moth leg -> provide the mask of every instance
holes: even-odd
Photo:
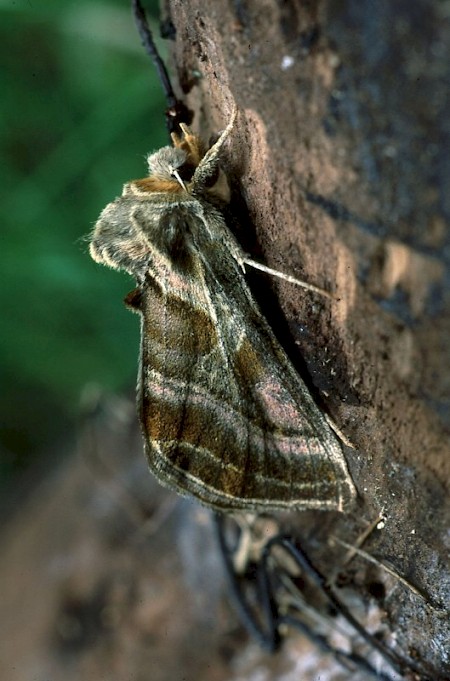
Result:
[[[343,564],[345,564],[356,555],[375,565],[381,570],[388,573],[407,588],[411,592],[423,600],[428,607],[439,612],[443,610],[442,605],[436,602],[433,603],[431,597],[409,581],[399,573],[388,565],[379,560],[367,552],[358,547],[359,537],[355,545],[350,544],[336,537],[331,537],[329,542],[338,544],[349,550]],[[378,522],[379,518],[376,519]]]
[[[333,300],[337,300],[335,296],[327,291],[321,288],[305,282],[292,276],[271,268],[245,256],[242,263],[269,274],[277,277],[306,289],[320,294]],[[341,439],[345,442],[345,438]]]
[[[238,109],[234,103],[230,120],[228,124],[221,134],[219,138],[215,143],[208,151],[203,158],[195,171],[192,181],[194,191],[202,189],[211,185],[211,181],[217,177],[219,168],[221,149],[228,138],[234,126],[237,116]]]
[[[352,449],[356,449],[355,445],[351,443],[351,442],[343,433],[338,427],[328,414],[324,413],[325,419],[327,420],[328,424],[333,431],[341,441],[344,445]]]

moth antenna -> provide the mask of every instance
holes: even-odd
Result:
[[[166,123],[169,135],[174,132],[179,132],[180,127],[180,123],[191,123],[193,116],[192,111],[180,100],[175,95],[166,66],[157,49],[143,8],[140,0],[132,0],[132,9],[135,21],[143,46],[145,50],[152,60],[156,70],[164,92],[168,106],[165,113]]]
[[[310,291],[318,293],[334,301],[338,300],[333,294],[321,288],[305,282],[285,273],[275,270],[252,259],[245,257],[243,259],[243,263],[254,268],[262,271],[266,273],[284,280],[290,283],[297,285]]]

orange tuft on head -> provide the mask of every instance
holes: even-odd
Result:
[[[150,192],[180,193],[183,189],[177,180],[172,180],[160,178],[155,176],[149,177],[133,181],[131,184],[135,186],[139,191],[152,193]]]

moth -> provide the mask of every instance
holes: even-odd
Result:
[[[312,509],[347,510],[356,494],[340,443],[260,311],[245,280],[245,265],[258,267],[292,281],[297,280],[259,265],[246,255],[225,222],[220,206],[227,199],[228,187],[220,164],[225,144],[237,119],[235,109],[229,123],[214,145],[206,152],[200,139],[181,123],[182,135],[172,133],[172,144],[148,156],[149,177],[124,184],[123,194],[103,210],[93,232],[90,251],[94,260],[110,267],[125,270],[137,280],[137,288],[126,297],[126,304],[141,315],[141,344],[138,383],[138,407],[150,469],[161,483],[184,495],[192,495],[202,503],[220,511],[263,511]]]

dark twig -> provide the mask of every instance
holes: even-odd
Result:
[[[215,524],[219,546],[223,559],[228,586],[236,609],[241,620],[248,632],[258,643],[261,647],[269,652],[273,652],[278,649],[281,640],[278,630],[278,615],[276,605],[272,599],[271,592],[266,583],[266,578],[258,570],[256,584],[252,579],[252,585],[256,591],[257,603],[261,612],[261,617],[257,617],[246,595],[243,580],[235,571],[232,559],[232,550],[227,546],[224,515],[214,514]]]
[[[418,666],[411,660],[406,661],[390,650],[380,641],[366,630],[353,616],[346,606],[337,597],[332,588],[324,577],[312,563],[307,555],[299,546],[294,544],[291,539],[280,535],[268,541],[265,547],[261,562],[267,564],[268,557],[272,547],[276,545],[280,546],[285,549],[296,562],[303,572],[308,574],[313,580],[332,605],[336,611],[340,613],[360,636],[373,648],[378,651],[397,673],[404,675],[409,672],[420,674],[420,678],[424,681],[428,678]],[[280,623],[283,623],[283,618],[280,618]]]
[[[281,535],[275,536],[265,544],[259,561],[253,566],[252,574],[238,575],[235,570],[232,558],[233,550],[228,544],[226,537],[226,518],[216,514],[215,521],[220,548],[223,556],[226,574],[233,600],[244,625],[248,631],[259,643],[262,647],[271,652],[277,649],[281,643],[280,626],[289,626],[298,629],[322,650],[333,655],[348,668],[364,671],[370,677],[384,681],[388,681],[390,677],[377,670],[363,657],[355,653],[349,653],[329,644],[325,637],[315,632],[301,619],[290,614],[282,614],[279,610],[277,593],[282,582],[277,569],[272,566],[270,558],[273,547],[278,546],[288,553],[303,573],[308,575],[322,592],[336,612],[340,613],[361,637],[386,660],[393,670],[404,678],[409,674],[424,681],[431,678],[411,660],[402,659],[371,634],[356,620],[348,609],[337,597],[321,573],[317,570],[303,550],[289,538]]]
[[[165,113],[166,123],[169,133],[175,132],[180,133],[179,123],[190,124],[193,116],[191,110],[182,102],[176,97],[165,65],[157,50],[145,13],[140,0],[132,0],[132,9],[138,31],[140,35],[143,46],[153,62],[162,85],[168,106]]]

